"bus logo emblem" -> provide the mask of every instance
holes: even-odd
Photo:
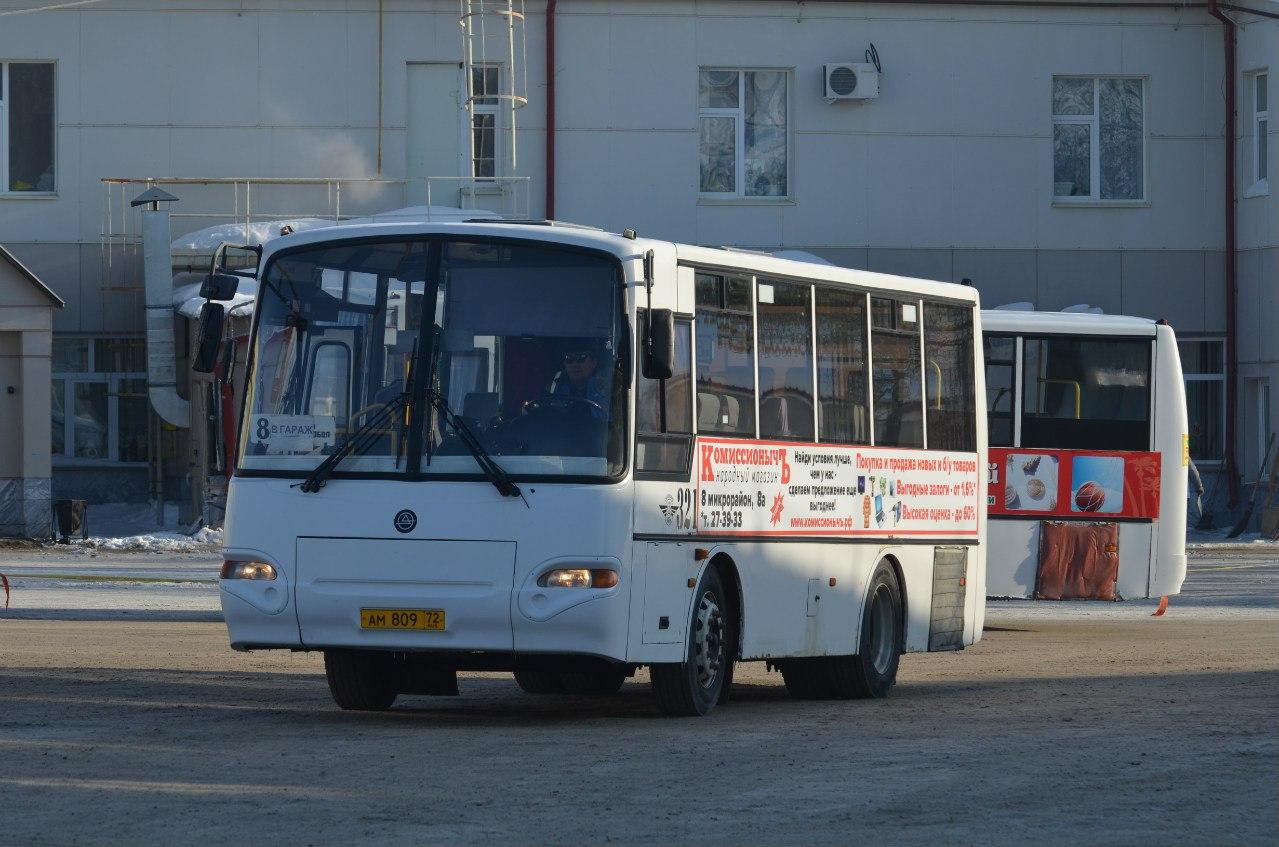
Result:
[[[403,509],[396,514],[393,522],[396,530],[402,533],[409,533],[415,529],[417,522],[417,515],[411,510],[407,509]]]

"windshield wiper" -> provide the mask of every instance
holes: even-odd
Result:
[[[520,488],[494,460],[467,424],[451,410],[443,396],[433,388],[427,388],[426,399],[452,429],[471,453],[485,475],[503,497],[524,497]],[[527,499],[524,504],[528,506]]]
[[[303,492],[315,493],[320,491],[335,468],[350,453],[362,453],[375,443],[382,433],[377,431],[387,423],[396,412],[403,408],[407,400],[407,393],[401,393],[385,403],[378,410],[367,417],[365,423],[346,436],[338,445],[334,452],[315,468],[302,483],[298,484]]]

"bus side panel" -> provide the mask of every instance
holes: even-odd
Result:
[[[1153,380],[1154,389],[1154,428],[1152,448],[1161,455],[1161,486],[1159,519],[1152,543],[1152,562],[1148,594],[1154,597],[1179,593],[1186,574],[1186,556],[1185,552],[1188,448],[1188,419],[1182,370],[1176,340],[1171,326],[1159,325],[1156,329],[1156,339]]]

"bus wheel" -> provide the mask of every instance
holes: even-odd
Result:
[[[701,716],[706,714],[719,702],[727,699],[737,647],[736,640],[737,625],[721,579],[716,569],[712,567],[706,570],[698,586],[689,629],[687,659],[682,663],[655,664],[650,667],[651,684],[662,712],[670,715]]]
[[[514,677],[516,682],[523,691],[530,694],[554,694],[564,692],[565,688],[558,674],[546,671],[530,670],[532,671],[514,671]]]
[[[603,670],[579,672],[566,672],[559,675],[563,690],[573,695],[606,695],[618,693],[627,678],[627,667],[621,666]]]
[[[889,562],[881,561],[872,577],[863,616],[858,655],[833,658],[829,660],[830,682],[835,696],[843,699],[860,698],[882,698],[887,696],[895,682],[902,651],[903,612],[900,586],[895,572]]]
[[[324,654],[325,672],[332,697],[338,706],[345,710],[380,711],[390,708],[398,696],[399,668],[393,654],[371,651],[337,650],[326,650]]]

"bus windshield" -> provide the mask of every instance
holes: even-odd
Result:
[[[619,264],[602,254],[525,241],[406,240],[329,243],[283,254],[272,261],[263,277],[240,453],[241,470],[306,474],[389,403],[403,399],[406,406],[359,436],[357,449],[337,466],[335,475],[368,473],[478,478],[481,472],[472,453],[424,395],[435,392],[504,471],[514,476],[614,478],[624,470],[627,364]]]

